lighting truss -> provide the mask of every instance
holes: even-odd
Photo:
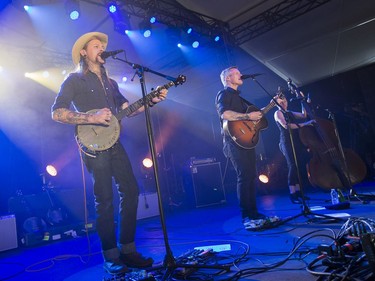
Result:
[[[241,24],[231,29],[230,28],[230,33],[234,38],[234,42],[236,45],[240,45],[257,37],[275,28],[300,16],[314,9],[319,7],[324,4],[328,3],[331,0],[286,0],[279,3],[271,8]]]
[[[216,36],[218,31],[220,32],[220,36],[229,43],[231,41],[231,37],[229,33],[229,25],[224,22],[202,14],[187,9],[174,0],[117,0],[116,2],[123,13],[143,19],[148,17],[151,13],[156,16],[158,22],[167,26],[172,27],[180,28],[184,31],[189,25],[197,33],[204,36],[211,37]],[[96,1],[90,0],[80,0],[88,3],[105,6],[107,1],[103,0],[100,5]]]

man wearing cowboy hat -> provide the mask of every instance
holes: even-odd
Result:
[[[82,156],[86,166],[93,178],[96,215],[96,229],[101,242],[105,270],[112,274],[127,272],[127,267],[143,268],[152,266],[153,259],[144,257],[136,251],[135,241],[136,219],[139,192],[137,183],[127,154],[122,144],[118,140],[111,148],[97,153],[93,157],[85,153]],[[72,49],[72,58],[75,65],[80,68],[77,72],[71,73],[63,83],[52,107],[52,119],[58,122],[79,125],[91,124],[109,126],[112,115],[128,106],[128,100],[122,96],[117,83],[108,77],[104,65],[105,61],[101,56],[108,44],[108,36],[100,32],[91,32],[83,35],[76,41]],[[119,233],[117,242],[116,235],[112,189],[112,177],[115,180],[120,199],[119,214]],[[167,94],[167,90],[161,90],[158,96],[149,101],[149,107],[165,99]],[[130,116],[136,115],[145,110],[143,105]],[[86,113],[94,109],[99,109],[94,113]]]

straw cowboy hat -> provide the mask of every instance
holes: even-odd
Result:
[[[104,48],[106,48],[108,43],[108,37],[106,34],[99,32],[90,32],[83,35],[77,39],[73,46],[72,51],[72,58],[74,65],[78,65],[80,61],[80,52],[88,42],[95,38],[97,38],[104,44]]]

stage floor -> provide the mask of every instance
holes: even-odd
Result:
[[[179,268],[175,269],[172,263],[168,264],[169,273],[177,280],[297,280],[318,280],[318,273],[323,271],[325,267],[314,268],[315,274],[307,271],[306,267],[310,264],[326,249],[318,246],[332,244],[334,235],[338,234],[344,223],[359,218],[364,221],[375,220],[375,201],[371,201],[366,204],[357,200],[350,200],[350,208],[339,210],[329,210],[323,207],[329,205],[330,196],[329,191],[314,189],[307,193],[310,199],[307,203],[308,208],[304,210],[301,205],[291,203],[287,193],[274,195],[258,195],[259,210],[266,215],[276,215],[288,221],[273,228],[257,231],[246,231],[242,225],[235,194],[227,193],[225,203],[197,208],[186,208],[176,206],[172,209],[164,210],[166,237],[162,230],[160,216],[138,220],[137,238],[136,242],[139,251],[155,259],[155,268],[146,272],[154,275],[156,280],[161,280],[165,269],[162,262],[166,260],[166,240],[174,258],[168,260],[202,266],[204,262],[215,265],[214,269],[199,269],[193,272]],[[99,239],[94,231],[88,235],[69,238],[30,247],[23,246],[0,253],[0,280],[63,280],[67,281],[98,280],[111,280],[103,271]],[[367,182],[355,187],[358,194],[375,194],[375,182]],[[330,216],[340,214],[342,221],[318,218],[314,214],[324,214]],[[200,252],[192,252],[195,247],[212,248],[216,250],[205,255]],[[117,280],[141,280],[141,272],[137,271],[125,278]],[[353,254],[360,254],[360,251],[353,250]],[[221,270],[228,268],[227,272]]]

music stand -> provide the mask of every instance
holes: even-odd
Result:
[[[295,146],[293,139],[292,129],[288,126],[288,130],[290,138],[294,161],[296,165],[296,168],[297,176],[300,188],[301,196],[302,211],[298,214],[287,218],[280,221],[276,222],[277,226],[287,222],[295,219],[301,216],[305,216],[306,218],[309,214],[310,215],[327,219],[334,220],[345,220],[340,218],[322,214],[320,214],[312,212],[308,205],[307,205],[304,194],[304,190],[301,177]],[[271,98],[284,114],[286,117],[289,114],[285,114],[286,112],[277,101],[261,84],[255,77],[257,75],[252,75],[250,78],[259,86],[260,86],[265,93]],[[292,120],[286,120],[287,124],[292,123]]]
[[[138,75],[140,81],[143,99],[143,103],[145,107],[146,124],[149,144],[153,165],[154,176],[158,200],[160,218],[164,240],[166,254],[163,262],[163,266],[166,270],[162,280],[167,280],[173,273],[177,268],[193,268],[218,269],[227,271],[231,270],[229,265],[210,265],[188,264],[183,264],[177,263],[172,252],[169,242],[164,213],[162,202],[161,191],[159,180],[158,166],[157,162],[155,145],[153,135],[153,131],[151,121],[149,106],[146,97],[147,93],[146,89],[144,72],[149,72],[154,74],[165,78],[171,81],[175,81],[177,79],[170,76],[160,73],[138,64],[133,63],[123,59],[118,58],[114,55],[112,58],[123,62],[131,66],[136,71],[133,77],[136,75]]]

